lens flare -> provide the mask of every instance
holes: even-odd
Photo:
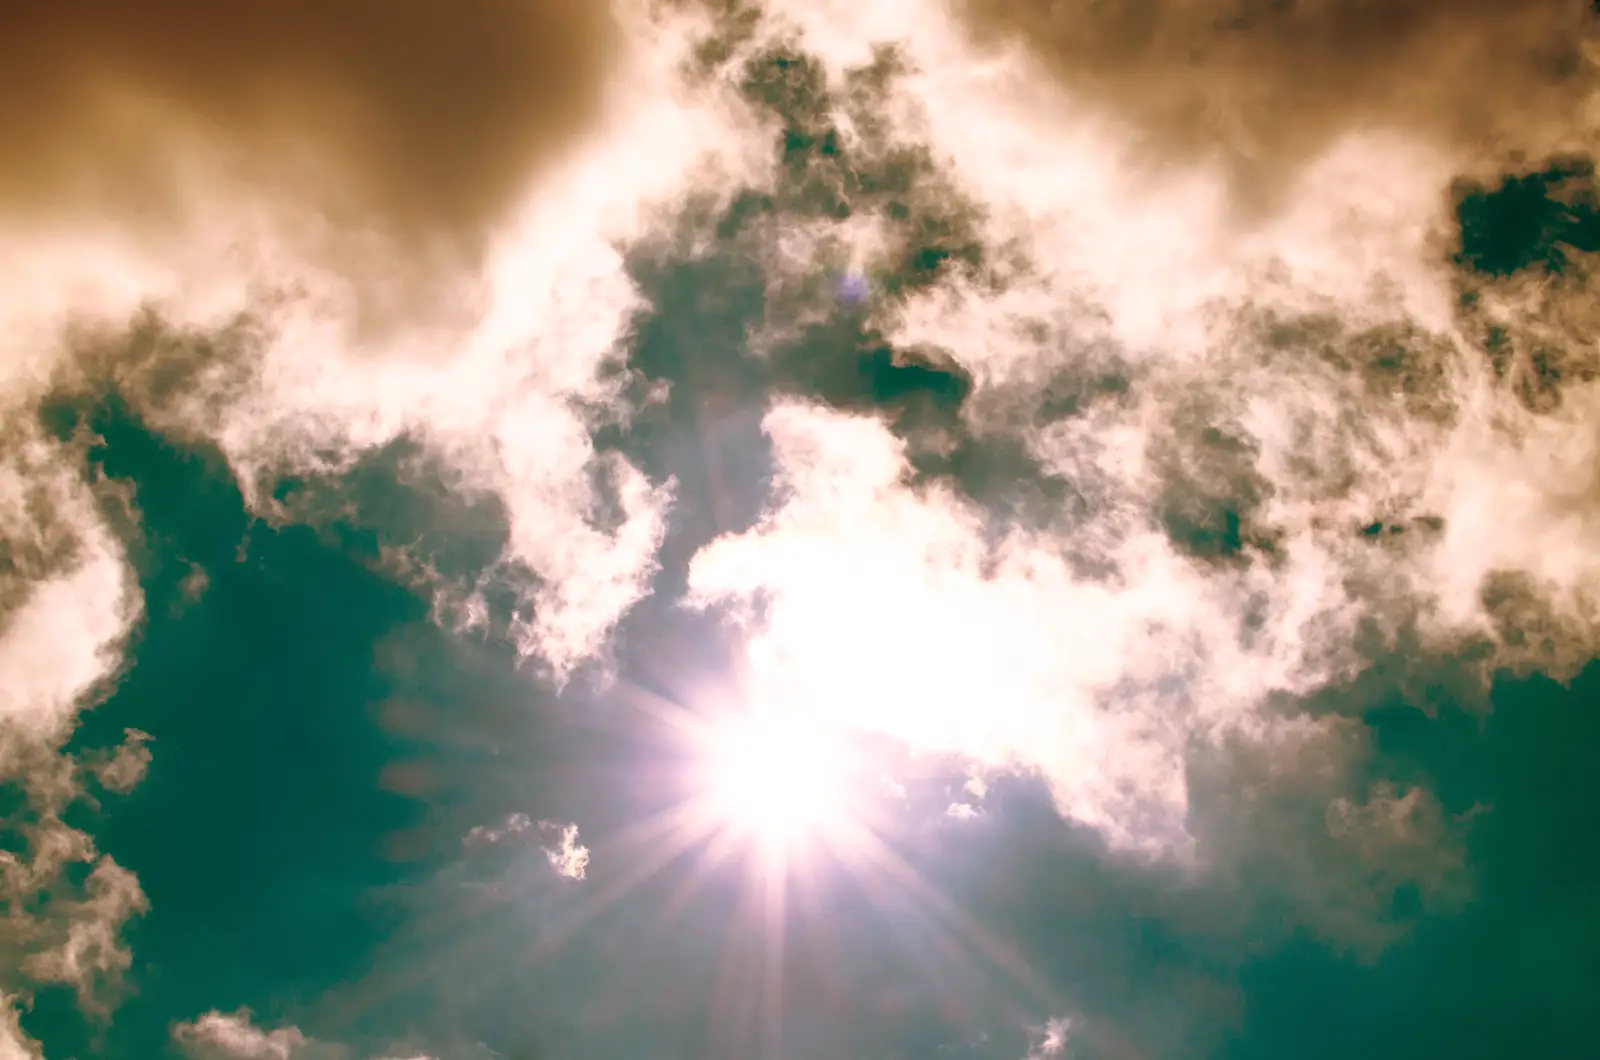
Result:
[[[936,889],[890,840],[909,807],[903,790],[884,782],[908,765],[907,750],[867,738],[812,700],[766,701],[745,689],[725,687],[672,698],[630,682],[617,686],[616,697],[642,725],[633,732],[659,748],[663,770],[639,773],[642,794],[656,793],[656,808],[594,842],[590,878],[594,891],[544,932],[539,952],[553,953],[586,924],[640,888],[658,888],[655,903],[660,925],[675,924],[698,897],[715,893],[732,924],[712,1005],[712,1022],[732,1036],[722,1053],[766,1058],[783,1056],[786,979],[796,960],[811,956],[810,976],[826,978],[830,903],[846,893],[863,899],[885,919],[939,953],[941,966],[953,972],[984,967],[1001,972],[1025,994],[1056,1004],[1048,988],[1007,944],[991,936]],[[789,950],[791,936],[807,940],[800,954]]]
[[[843,749],[837,737],[810,718],[785,712],[763,711],[731,718],[709,732],[702,765],[706,814],[732,831],[768,850],[790,850],[842,828]]]

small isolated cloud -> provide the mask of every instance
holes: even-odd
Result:
[[[559,875],[569,879],[580,880],[585,879],[591,851],[580,843],[578,825],[571,823],[565,824],[549,821],[539,821],[539,832],[552,842],[544,848],[547,860]]]
[[[533,826],[528,815],[521,813],[512,813],[502,827],[473,826],[462,841],[467,846],[497,843],[510,836],[516,836],[526,832]]]
[[[148,734],[136,729],[127,729],[123,742],[108,760],[92,767],[92,771],[102,787],[109,792],[124,794],[130,791],[142,781],[153,757],[148,745],[151,738]]]
[[[1025,1060],[1042,1060],[1062,1056],[1069,1041],[1069,1036],[1075,1023],[1070,1017],[1055,1017],[1046,1021],[1044,1027],[1038,1030],[1035,1035],[1037,1042],[1030,1049]]]

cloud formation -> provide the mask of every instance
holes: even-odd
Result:
[[[196,1060],[290,1060],[296,1058],[320,1057],[328,1060],[349,1055],[342,1050],[331,1049],[308,1038],[292,1025],[268,1031],[256,1027],[248,1010],[227,1014],[212,1010],[192,1021],[176,1024],[172,1027],[172,1038],[186,1057]]]
[[[981,44],[1019,44],[1077,105],[1091,107],[1131,126],[1142,150],[1165,162],[1221,162],[1255,191],[1281,195],[1296,171],[1351,131],[1378,129],[1446,146],[1466,163],[1491,166],[1589,146],[1584,130],[1597,83],[1592,59],[1593,13],[1583,0],[1400,0],[1376,5],[1359,0],[1302,0],[1298,2],[1135,0],[1067,4],[1036,0],[954,0],[957,16]]]
[[[376,229],[409,242],[442,238],[470,249],[502,221],[534,170],[593,121],[621,42],[607,5],[561,0],[478,0],[446,8],[420,0],[378,5],[363,1],[215,4],[180,0],[151,4],[69,0],[47,5],[10,6],[0,20],[0,141],[7,145],[0,169],[0,208],[12,223],[54,218],[74,223],[99,215],[140,224],[173,220],[182,214],[191,181],[216,176],[238,192],[292,200],[336,229]]]
[[[162,755],[136,728],[118,750],[60,753],[76,717],[113,681],[142,610],[125,549],[170,549],[176,608],[199,607],[253,554],[236,538],[208,551],[153,517],[159,495],[82,455],[161,433],[226,485],[229,527],[310,524],[378,573],[431,597],[439,625],[537,663],[556,686],[590,664],[625,665],[679,598],[733,613],[754,688],[975,774],[940,834],[956,845],[1002,824],[982,780],[1011,772],[1044,781],[1058,816],[1119,854],[1198,859],[1289,905],[1265,915],[1344,940],[1384,942],[1463,892],[1465,808],[1417,777],[1372,776],[1361,699],[1378,671],[1453,652],[1474,681],[1509,663],[1566,676],[1600,645],[1600,512],[1589,499],[1597,451],[1592,167],[1501,162],[1585,143],[1591,74],[1578,4],[1243,4],[962,4],[822,3],[767,21],[737,4],[682,83],[683,40],[643,17],[619,31],[601,5],[473,4],[465,8],[167,3],[158,17],[70,2],[1,22],[0,89],[54,103],[60,123],[0,100],[0,134],[24,150],[0,165],[0,223],[28,237],[0,250],[7,343],[28,351],[0,368],[0,412],[21,425],[0,448],[0,667],[6,776],[22,778],[38,817],[5,867],[6,896],[50,897],[47,915],[13,918],[4,971],[18,984],[68,983],[92,1006],[130,962],[118,928],[144,908],[138,883],[62,816],[88,774],[109,794],[131,791]],[[559,800],[556,820],[486,814],[461,845],[500,850],[517,838],[541,870],[584,879],[596,817]],[[382,336],[352,326],[347,286],[434,264],[463,327],[446,335],[399,310]],[[172,1033],[193,1056],[284,1060],[352,1055],[346,1048],[212,1011]],[[1097,1013],[1051,1022],[1032,1043],[1037,1057],[1096,1047]],[[387,249],[357,261],[301,242],[313,230]],[[75,231],[97,226],[176,242],[132,249]],[[425,794],[436,781],[426,766],[386,773],[390,788]],[[0,1051],[36,1053],[15,1026],[0,1025]],[[1508,195],[1542,219],[1531,228],[1501,217]],[[659,606],[612,638],[653,589]],[[493,693],[531,710],[523,685]],[[620,77],[627,105],[601,116]]]
[[[256,1025],[249,1009],[226,1013],[212,1010],[193,1020],[176,1023],[171,1027],[171,1038],[187,1060],[351,1060],[358,1055],[346,1046],[309,1037],[292,1025],[266,1030]],[[407,1054],[405,1058],[388,1054],[359,1054],[374,1060],[434,1060],[424,1054]]]
[[[1045,106],[1015,57],[979,65],[959,30],[991,42],[1021,31],[1042,8],[969,5],[952,27],[935,10],[898,31],[885,3],[788,12],[800,30],[743,38],[729,74],[776,126],[784,168],[766,201],[720,220],[716,239],[767,299],[745,327],[768,386],[763,424],[776,472],[763,510],[698,553],[689,580],[697,601],[733,606],[763,695],[801,699],[864,729],[992,767],[1042,775],[1064,814],[1125,848],[1243,856],[1238,845],[1196,814],[1189,786],[1197,747],[1254,746],[1278,778],[1323,769],[1334,780],[1273,797],[1316,799],[1314,835],[1277,870],[1308,895],[1331,866],[1360,861],[1444,902],[1457,885],[1459,829],[1425,792],[1368,788],[1352,769],[1366,751],[1345,720],[1306,707],[1318,696],[1356,695],[1364,676],[1409,652],[1460,653],[1486,678],[1497,665],[1535,666],[1570,676],[1597,645],[1591,543],[1600,515],[1559,482],[1587,480],[1594,408],[1587,342],[1592,204],[1580,162],[1525,178],[1513,156],[1588,137],[1588,60],[1578,54],[1581,5],[1468,5],[1458,19],[1426,4],[1266,7],[1231,28],[1192,6],[1163,19],[1160,5],[1054,5],[1065,26],[1061,78],[1095,108]],[[1356,938],[1391,883],[1327,887],[1315,917],[1327,931]],[[884,274],[884,294],[863,307],[809,299],[817,274],[863,264]],[[1485,61],[1503,56],[1507,82],[1450,96],[1440,65]],[[1189,123],[1199,95],[1233,98],[1234,125]],[[1485,241],[1517,232],[1517,263],[1490,274]],[[1569,368],[1540,375],[1559,399],[1529,403],[1527,378],[1561,351]],[[1239,194],[1266,190],[1273,206],[1239,225]],[[865,54],[856,32],[899,36],[902,50]],[[1215,48],[1185,66],[1172,51],[1216,37]],[[1542,81],[1545,44],[1574,61]],[[1521,374],[1492,367],[1514,343]],[[1475,122],[1506,139],[1473,142]]]
[[[539,827],[541,833],[552,838],[551,844],[542,848],[548,862],[558,875],[573,880],[582,880],[586,877],[590,856],[590,850],[580,842],[578,825],[571,823],[563,825],[557,822],[541,821]]]

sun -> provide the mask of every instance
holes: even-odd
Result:
[[[724,718],[708,732],[698,767],[702,772],[704,810],[712,822],[768,850],[791,850],[840,833],[846,821],[841,787],[845,781],[844,749],[841,739],[812,717],[790,710],[749,711]]]
[[[543,937],[542,946],[552,951],[623,898],[656,881],[663,888],[654,902],[661,925],[674,924],[696,900],[712,892],[733,930],[728,934],[713,1006],[713,1022],[728,1029],[728,1055],[781,1056],[786,974],[804,954],[823,962],[813,970],[826,976],[827,934],[838,922],[829,909],[841,895],[857,896],[893,924],[915,924],[949,961],[979,960],[1010,975],[1021,988],[1054,1002],[1020,957],[986,932],[947,898],[897,848],[895,837],[914,808],[897,776],[915,778],[909,750],[872,739],[830,702],[730,686],[680,698],[628,682],[617,687],[618,702],[633,708],[653,744],[659,740],[662,769],[638,771],[640,790],[655,793],[650,810],[593,844],[596,889]],[[758,1031],[760,1048],[740,1038]],[[790,938],[809,940],[791,954]]]

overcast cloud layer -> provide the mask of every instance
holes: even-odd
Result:
[[[1582,2],[1067,4],[860,0],[799,5],[584,3],[122,5],[67,1],[0,16],[0,760],[6,820],[0,851],[0,1057],[387,1058],[594,1057],[1176,1057],[1580,1055],[1597,1048],[1594,787],[1587,764],[1600,636],[1600,368],[1597,364],[1594,16]],[[659,866],[638,825],[671,800],[674,744],[644,702],[715,711],[730,699],[785,703],[839,726],[875,755],[873,792],[850,794],[886,849],[870,879],[822,874],[791,914],[781,1030],[747,993],[770,974],[739,867]]]

